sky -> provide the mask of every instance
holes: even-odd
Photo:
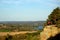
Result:
[[[48,16],[53,10],[54,9],[57,7],[60,7],[60,0],[0,0],[0,21],[45,21],[48,17]]]

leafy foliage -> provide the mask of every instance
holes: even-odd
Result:
[[[52,13],[48,16],[48,20],[49,20],[53,23],[51,24],[55,23],[59,28],[60,24],[60,8],[58,7],[55,9],[54,9]]]

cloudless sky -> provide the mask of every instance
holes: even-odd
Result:
[[[47,19],[49,14],[53,11],[53,9],[57,8],[55,7],[60,7],[60,0],[0,0],[0,21],[42,21]]]

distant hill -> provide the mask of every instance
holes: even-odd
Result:
[[[45,21],[0,21],[0,31],[4,31],[2,32],[7,31],[26,31],[24,30],[28,31],[33,30],[38,30],[42,29]]]
[[[41,25],[46,22],[44,21],[0,21],[0,24],[29,24],[40,23]]]

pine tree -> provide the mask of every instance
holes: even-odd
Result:
[[[60,24],[60,8],[58,7],[55,9],[54,9],[52,13],[48,16],[48,20],[49,20],[53,23],[51,24],[56,24],[59,28]]]

